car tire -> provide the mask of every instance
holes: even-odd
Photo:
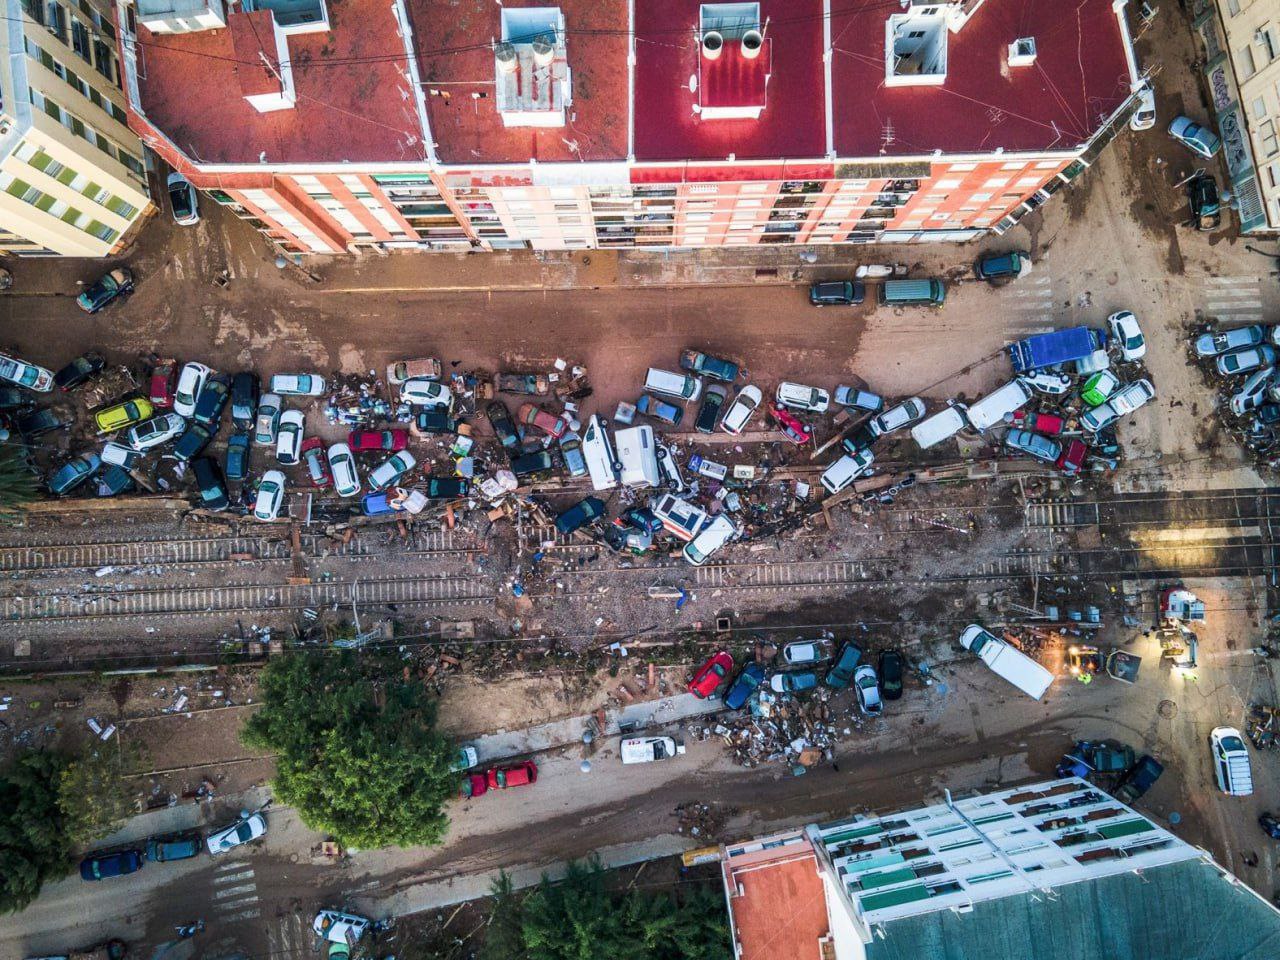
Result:
[[[621,472],[623,468],[623,464],[619,461],[614,461],[611,465],[613,471],[616,475]]]

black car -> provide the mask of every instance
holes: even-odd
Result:
[[[470,482],[462,478],[436,477],[428,477],[426,495],[432,499],[449,499],[465,497],[470,494]]]
[[[870,428],[870,420],[862,424],[848,436],[842,440],[842,445],[845,451],[851,455],[855,455],[864,450],[871,449],[877,440],[879,435]]]
[[[236,374],[231,384],[231,416],[233,424],[240,430],[247,431],[253,428],[260,391],[258,375],[249,371],[243,371]]]
[[[882,651],[879,657],[878,670],[882,695],[885,700],[896,700],[901,698],[903,690],[903,658],[898,651],[890,649]]]
[[[101,355],[94,353],[86,353],[76,358],[59,370],[54,377],[54,384],[64,391],[69,391],[86,383],[97,375],[104,368],[105,360]]]
[[[114,464],[107,464],[102,466],[97,476],[99,496],[113,496],[127,491],[133,488],[134,482],[129,473],[121,466]]]
[[[810,289],[809,297],[811,304],[818,306],[833,305],[852,305],[861,304],[865,298],[865,285],[859,281],[828,281],[814,283]]]
[[[183,462],[190,461],[201,454],[213,437],[213,431],[208,427],[199,423],[191,423],[179,437],[173,449],[173,453],[176,459]]]
[[[1254,412],[1254,417],[1259,424],[1269,425],[1280,422],[1280,404],[1272,403],[1267,403],[1257,408]]]
[[[627,510],[621,515],[621,519],[629,526],[647,533],[655,533],[663,528],[662,522],[650,509],[633,507]]]
[[[237,431],[228,439],[225,457],[225,475],[228,480],[243,480],[247,476],[250,453],[250,433],[243,431]]]
[[[231,383],[230,378],[222,374],[215,374],[206,381],[198,397],[192,417],[196,423],[211,427],[215,433],[229,398]]]
[[[32,411],[20,417],[17,421],[16,426],[18,430],[25,438],[29,440],[54,430],[67,427],[72,420],[55,412],[52,408],[44,407]]]
[[[511,460],[510,467],[515,476],[522,479],[535,478],[545,474],[551,470],[554,462],[550,453],[544,449],[516,457]]]
[[[89,854],[80,864],[80,874],[83,880],[92,882],[127,875],[142,869],[145,863],[141,850],[132,849],[114,852],[97,852]]]
[[[1131,805],[1149,791],[1163,773],[1163,765],[1149,755],[1144,755],[1133,767],[1122,776],[1114,793],[1115,798],[1126,804]]]
[[[134,289],[134,278],[131,271],[123,267],[112,270],[81,292],[77,298],[77,306],[89,313],[95,313],[119,297],[129,293]]]
[[[200,498],[200,506],[205,509],[216,511],[226,509],[230,503],[225,481],[217,465],[211,458],[201,457],[192,461],[192,468]]]
[[[603,515],[604,511],[604,502],[594,497],[588,497],[559,514],[555,519],[554,524],[558,532],[566,535],[574,532]]]
[[[445,408],[427,408],[419,411],[415,417],[415,424],[418,430],[424,433],[457,433],[459,422]]]
[[[503,447],[511,451],[519,450],[520,440],[516,426],[504,404],[495,400],[486,406],[485,413],[491,424]]]
[[[1217,228],[1221,221],[1221,206],[1215,178],[1208,175],[1201,175],[1190,180],[1187,185],[1188,200],[1193,220],[1197,229],[1201,231],[1209,231]]]
[[[15,386],[0,387],[0,410],[10,411],[19,411],[34,406],[35,400],[31,394]]]
[[[695,429],[700,432],[708,434],[713,433],[727,398],[727,392],[722,388],[707,386],[695,423]]]

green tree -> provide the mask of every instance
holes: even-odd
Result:
[[[526,956],[522,931],[524,916],[521,898],[513,892],[510,876],[503,870],[491,885],[492,904],[482,946],[479,951],[479,960],[523,960]]]
[[[0,912],[20,910],[34,900],[43,884],[66,873],[70,863],[71,846],[59,804],[59,784],[68,760],[59,754],[37,751],[28,751],[18,756],[0,776]]]
[[[39,477],[28,468],[24,454],[20,447],[12,445],[0,446],[0,520],[12,522],[20,516],[27,505],[39,496]]]
[[[263,708],[247,721],[241,736],[248,745],[277,753],[274,787],[277,798],[296,808],[309,827],[328,833],[347,846],[363,848],[439,844],[449,823],[442,807],[457,790],[457,775],[451,768],[453,749],[435,730],[435,709],[419,685],[401,678],[402,663],[387,651],[341,652],[331,655],[289,655],[270,660],[262,681]]]
[[[129,816],[133,808],[129,791],[125,789],[124,766],[117,751],[106,748],[72,760],[63,767],[58,780],[58,807],[61,812],[67,837],[72,844],[83,844],[112,832]]]

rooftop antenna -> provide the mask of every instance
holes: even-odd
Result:
[[[891,119],[887,119],[882,126],[881,143],[881,154],[885,153],[888,146],[895,142],[895,136],[893,124]]]

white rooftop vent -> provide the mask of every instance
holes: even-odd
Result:
[[[947,68],[948,14],[944,5],[913,7],[907,13],[891,15],[886,22],[886,85],[893,86],[919,85],[939,85],[945,82]]]
[[[1031,66],[1036,61],[1036,44],[1034,38],[1019,38],[1009,45],[1008,52],[1008,62],[1011,67]]]
[[[565,107],[571,103],[571,74],[567,61],[564,17],[558,7],[503,7],[501,15],[502,40],[495,45],[496,104],[505,126],[559,127],[565,125]]]
[[[274,21],[285,35],[292,35],[327,31],[329,27],[326,0],[242,0],[241,8],[246,12],[261,10],[269,10],[273,13]]]
[[[137,0],[137,20],[153,34],[174,34],[226,28],[226,15],[223,0]]]

